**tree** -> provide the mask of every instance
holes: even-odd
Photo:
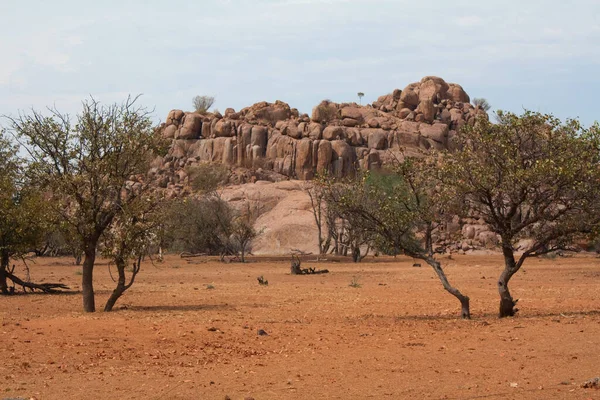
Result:
[[[109,228],[115,218],[128,203],[135,200],[135,196],[126,196],[125,183],[138,179],[146,173],[153,156],[163,150],[163,142],[153,125],[148,111],[136,105],[137,98],[129,97],[124,103],[105,106],[92,98],[83,102],[83,109],[72,124],[70,117],[54,108],[49,109],[49,117],[35,110],[28,114],[20,114],[17,118],[7,117],[13,134],[21,139],[31,159],[31,168],[39,185],[51,198],[48,204],[76,236],[84,253],[82,281],[83,307],[85,312],[95,312],[93,281],[93,273],[98,245],[103,233]]]
[[[359,99],[359,104],[362,104],[362,97],[364,97],[364,93],[362,92],[358,92],[357,95]]]
[[[193,98],[193,105],[196,112],[201,113],[206,113],[214,103],[215,101],[215,97],[202,95],[204,96],[202,96],[198,95]]]
[[[305,191],[309,197],[311,204],[311,208],[317,229],[317,233],[319,249],[319,255],[326,255],[331,245],[331,238],[332,240],[331,231],[327,225],[327,214],[325,196],[325,191],[322,184],[310,184],[305,187]],[[321,177],[317,177],[316,181],[326,179]],[[327,231],[327,237],[324,237],[324,231]]]
[[[171,249],[185,252],[215,254],[222,255],[235,253],[230,242],[234,213],[227,203],[214,193],[209,193],[198,198],[190,197],[176,200],[166,212],[164,228],[165,244]]]
[[[445,154],[440,172],[445,185],[454,189],[464,201],[465,207],[463,211],[465,215],[484,219],[485,223],[500,237],[505,266],[497,282],[500,298],[499,317],[513,316],[517,311],[516,302],[511,295],[508,286],[510,280],[521,268],[526,259],[561,249],[568,249],[575,235],[592,232],[600,221],[600,209],[596,194],[600,192],[600,130],[597,124],[589,129],[583,129],[577,121],[569,120],[564,124],[552,116],[527,111],[522,115],[498,112],[498,124],[492,124],[483,118],[461,131],[457,137],[459,151]],[[528,239],[532,242],[527,248],[519,249],[516,243],[522,239]]]
[[[158,239],[158,234],[162,220],[162,208],[165,203],[161,193],[153,190],[150,185],[146,184],[135,187],[126,188],[133,200],[125,202],[122,210],[115,218],[110,228],[105,231],[102,238],[103,246],[103,254],[113,262],[118,272],[117,284],[104,308],[105,312],[112,311],[115,304],[125,291],[132,286],[141,267],[141,261]],[[131,274],[129,280],[126,279],[126,266],[128,262],[132,262]]]
[[[491,109],[491,106],[485,98],[474,98],[473,101],[473,105],[480,108],[485,111],[487,112],[488,111]]]
[[[248,201],[242,210],[238,211],[234,217],[231,226],[231,239],[237,252],[239,253],[241,262],[245,262],[245,255],[252,240],[258,236],[262,231],[254,228],[254,224],[259,216],[260,211],[257,205],[252,207]]]
[[[10,294],[7,281],[9,278],[13,283],[32,290],[41,290],[45,292],[52,292],[61,288],[66,289],[66,285],[49,283],[43,284],[36,284],[22,279],[14,275],[14,270],[9,269],[10,259],[22,257],[41,243],[47,228],[47,208],[40,192],[27,178],[24,173],[25,167],[22,160],[17,156],[17,147],[11,143],[2,131],[0,131],[0,190],[0,294]]]
[[[438,190],[439,186],[432,171],[433,166],[427,164],[424,160],[408,159],[402,162],[398,161],[394,168],[385,174],[367,173],[357,179],[344,183],[331,182],[326,186],[328,206],[335,208],[337,213],[370,238],[373,243],[394,254],[403,253],[414,258],[421,259],[431,266],[446,290],[458,299],[461,305],[461,316],[466,319],[470,318],[469,298],[450,284],[440,263],[435,257],[436,251],[433,247],[433,233],[437,225],[447,217],[446,208],[451,202],[451,198]],[[417,232],[422,238],[416,237]]]

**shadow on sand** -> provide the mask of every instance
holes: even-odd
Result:
[[[197,305],[184,304],[180,305],[164,305],[142,306],[125,306],[117,308],[115,311],[136,311],[165,312],[178,312],[205,311],[230,311],[235,310],[234,306],[226,304],[199,304]]]

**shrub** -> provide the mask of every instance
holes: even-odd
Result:
[[[206,113],[214,103],[216,99],[212,96],[198,95],[193,98],[193,105],[196,112],[201,113]]]

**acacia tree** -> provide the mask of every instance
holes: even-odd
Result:
[[[464,214],[483,219],[490,229],[500,237],[505,266],[497,282],[500,298],[499,317],[513,316],[517,312],[516,303],[509,291],[508,284],[513,275],[519,271],[526,259],[561,249],[567,249],[575,235],[590,232],[600,223],[600,209],[597,196],[600,191],[600,128],[596,125],[589,129],[583,129],[577,121],[569,120],[564,124],[552,116],[527,111],[521,116],[510,113],[498,112],[498,124],[493,124],[484,119],[478,120],[473,126],[467,127],[456,137],[460,151],[445,154],[440,173],[446,187],[454,188],[464,200]],[[522,239],[528,239],[532,242],[527,248],[517,249],[517,243]]]
[[[385,175],[378,176],[373,173],[367,173],[358,179],[345,183],[327,183],[327,205],[335,208],[337,213],[352,224],[354,229],[358,229],[368,235],[375,244],[394,254],[404,254],[424,261],[431,266],[446,290],[458,299],[461,305],[461,316],[466,319],[470,318],[469,297],[464,295],[450,284],[433,247],[433,229],[447,217],[446,208],[450,202],[440,191],[436,190],[439,186],[431,171],[431,167],[424,160],[408,159],[399,163]]]
[[[17,147],[0,131],[0,192],[0,294],[10,294],[7,281],[9,278],[13,283],[32,290],[38,289],[48,293],[67,286],[60,284],[36,284],[20,278],[14,275],[14,271],[9,268],[11,259],[22,257],[41,242],[46,230],[46,211],[45,204],[37,188],[28,182],[24,174],[24,166],[22,161],[17,155]]]
[[[102,235],[125,205],[136,197],[126,197],[125,183],[139,174],[145,174],[153,155],[161,148],[162,140],[154,128],[147,110],[136,105],[137,97],[129,98],[122,103],[104,106],[93,98],[83,102],[83,109],[73,123],[68,115],[53,108],[49,109],[49,117],[35,110],[28,114],[21,114],[17,117],[7,117],[13,134],[21,140],[29,154],[36,181],[53,197],[49,203],[53,208],[53,212],[74,231],[84,253],[82,281],[83,307],[85,312],[95,312],[93,281],[93,272],[98,244]]]

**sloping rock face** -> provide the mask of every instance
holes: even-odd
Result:
[[[318,237],[309,197],[304,189],[306,182],[296,181],[273,182],[261,181],[239,185],[234,185],[223,189],[221,196],[233,207],[238,209],[249,203],[253,207],[258,206],[260,210],[260,216],[254,224],[255,229],[260,232],[259,236],[251,242],[251,252],[256,255],[279,255],[290,254],[291,249],[297,249],[309,253],[318,254]]]
[[[218,162],[229,166],[268,170],[290,179],[310,180],[318,173],[324,172],[339,177],[353,174],[358,168],[365,169],[379,168],[392,160],[418,154],[421,150],[453,148],[452,139],[461,126],[473,123],[478,115],[488,116],[485,111],[470,104],[469,97],[460,85],[445,82],[442,78],[429,76],[401,90],[397,89],[368,106],[360,106],[355,103],[336,103],[324,101],[314,108],[311,115],[301,114],[286,103],[278,101],[274,103],[260,102],[236,112],[228,108],[223,116],[219,113],[201,114],[172,110],[160,130],[164,137],[172,140],[172,144],[166,156],[156,160],[149,174],[161,187],[169,189],[175,196],[185,189],[187,182],[185,167],[203,162]]]

